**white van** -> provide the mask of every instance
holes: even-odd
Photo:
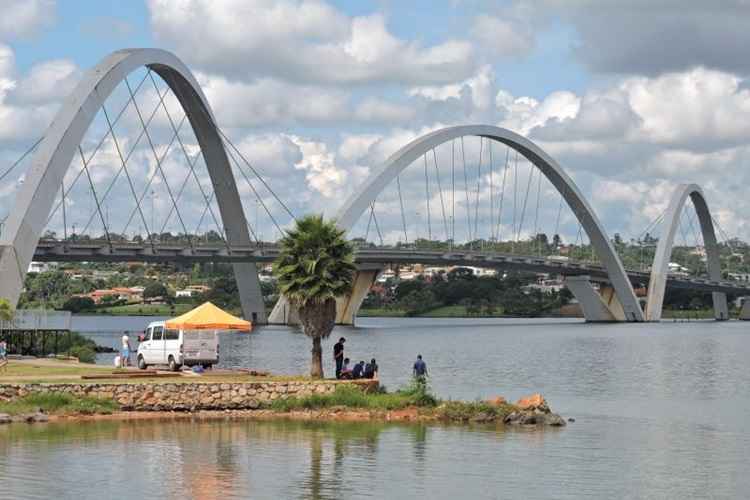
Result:
[[[137,366],[141,369],[145,369],[150,365],[168,365],[171,370],[176,371],[183,365],[189,366],[202,365],[205,369],[219,362],[219,351],[218,332],[211,330],[188,330],[166,329],[164,321],[150,323],[145,333],[144,340],[140,342],[137,352]]]

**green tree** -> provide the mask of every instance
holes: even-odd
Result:
[[[4,323],[12,321],[14,317],[14,310],[12,304],[8,300],[4,298],[0,298],[0,337],[2,337]]]
[[[166,287],[161,283],[155,282],[151,283],[144,288],[143,294],[143,298],[146,299],[161,298],[168,299],[168,292]]]
[[[295,227],[280,240],[280,254],[272,267],[278,282],[280,292],[286,296],[292,306],[297,308],[304,333],[312,339],[311,377],[316,378],[323,378],[321,339],[329,336],[335,324],[336,308],[336,298],[347,294],[351,291],[355,269],[354,263],[353,246],[344,238],[344,231],[337,228],[334,222],[323,221],[322,216],[310,215],[297,221]]]
[[[83,311],[87,311],[93,309],[95,305],[94,301],[89,297],[71,297],[63,303],[62,308],[63,309],[75,314]]]

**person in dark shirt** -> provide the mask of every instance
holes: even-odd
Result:
[[[364,378],[371,379],[376,379],[378,374],[378,366],[375,359],[374,357],[365,367],[364,374]]]
[[[333,352],[334,359],[336,366],[335,374],[337,379],[341,379],[341,375],[344,358],[344,348],[345,338],[341,337],[338,342],[334,345]]]
[[[359,379],[363,378],[364,367],[365,365],[364,361],[361,361],[355,365],[353,369],[352,374],[353,379]]]
[[[421,353],[419,354],[413,366],[413,374],[416,379],[420,381],[424,381],[425,377],[428,375],[426,363],[422,359]]]

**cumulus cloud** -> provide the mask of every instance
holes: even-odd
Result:
[[[605,73],[633,73],[651,75],[682,70],[699,65],[746,75],[750,69],[750,61],[746,56],[745,48],[750,45],[750,4],[743,0],[728,0],[720,2],[707,2],[699,0],[664,0],[660,1],[642,0],[624,2],[617,0],[542,0],[532,5],[538,17],[557,16],[573,26],[577,33],[577,42],[573,48],[576,57],[593,71]]]
[[[475,17],[471,31],[472,35],[483,48],[496,56],[521,56],[530,53],[535,45],[535,39],[532,27],[526,22],[517,18],[503,18],[482,14]]]
[[[297,123],[314,124],[346,120],[350,114],[349,94],[339,89],[324,88],[313,85],[296,85],[270,78],[261,78],[251,83],[228,79],[222,76],[202,75],[199,79],[206,95],[213,108],[216,115],[224,125],[249,127],[258,126],[288,125]]]
[[[429,46],[397,38],[387,29],[385,17],[379,14],[351,18],[325,2],[314,0],[287,0],[272,2],[268,0],[232,0],[218,3],[207,0],[147,0],[155,36],[174,48],[188,61],[205,70],[250,79],[260,74],[297,82],[354,84],[377,82],[393,82],[417,84],[454,82],[470,74],[475,65],[471,43],[461,40],[450,40]]]
[[[63,96],[72,89],[80,77],[80,73],[75,65],[68,61],[59,60],[42,62],[32,66],[26,74],[20,74],[15,66],[14,52],[10,47],[0,44],[0,143],[31,141],[40,136],[49,124],[56,111]]]
[[[0,39],[7,39],[19,37],[26,37],[34,34],[44,27],[52,23],[55,17],[56,4],[56,0],[5,0],[2,5],[2,16],[0,16]]]

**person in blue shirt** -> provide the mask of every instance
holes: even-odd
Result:
[[[416,379],[420,381],[424,381],[424,380],[428,374],[426,364],[423,360],[421,354],[419,354],[413,366],[413,374]]]
[[[365,365],[364,361],[361,361],[355,365],[353,369],[352,374],[353,379],[358,379],[363,378],[364,369]]]

